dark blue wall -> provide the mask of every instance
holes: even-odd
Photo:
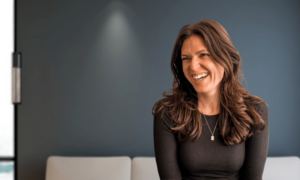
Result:
[[[115,1],[51,0],[46,1],[28,0],[18,2],[18,21],[17,50],[22,53],[22,103],[18,109],[18,146],[19,164],[18,171],[20,180],[39,180],[45,177],[46,160],[50,155],[75,156],[154,156],[152,108],[155,102],[162,98],[162,93],[171,89],[173,80],[170,68],[171,53],[178,33],[182,26],[205,19],[212,19],[224,26],[243,59],[244,74],[250,93],[264,99],[269,106],[270,133],[269,156],[300,156],[300,123],[298,115],[300,104],[299,68],[300,16],[300,2],[295,0],[269,1],[221,1],[217,0],[205,1],[189,0],[185,1],[177,0],[163,1],[157,0],[145,1],[131,0]]]

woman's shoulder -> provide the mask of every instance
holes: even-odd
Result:
[[[254,105],[254,108],[256,111],[267,124],[269,120],[268,117],[268,104],[264,102],[260,102],[260,103]]]
[[[164,107],[158,111],[155,115],[155,120],[157,121],[161,121],[170,128],[175,126],[175,122],[171,117],[169,113],[169,112],[166,107]]]
[[[254,104],[254,109],[260,114],[267,113],[268,111],[268,106],[265,102],[261,102],[257,104]]]

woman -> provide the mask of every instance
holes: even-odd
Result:
[[[154,142],[155,156],[159,175],[161,180],[202,180],[206,179],[233,180],[261,180],[268,151],[269,136],[268,111],[266,102],[257,96],[251,95],[239,82],[238,74],[243,75],[239,68],[242,58],[234,47],[226,30],[218,23],[212,20],[206,19],[199,22],[186,25],[181,29],[175,43],[171,60],[171,68],[174,76],[173,87],[173,95],[163,92],[164,98],[156,102],[152,110],[154,117]]]

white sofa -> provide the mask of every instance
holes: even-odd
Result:
[[[78,157],[56,156],[51,156],[47,158],[46,171],[46,180],[160,180],[157,169],[155,157],[135,157],[132,159],[127,156],[96,157]],[[267,158],[263,175],[263,180],[300,180],[300,161],[299,157],[293,156],[287,157],[269,157]]]

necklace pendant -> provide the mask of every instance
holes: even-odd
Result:
[[[214,141],[214,136],[211,136],[211,140]]]

